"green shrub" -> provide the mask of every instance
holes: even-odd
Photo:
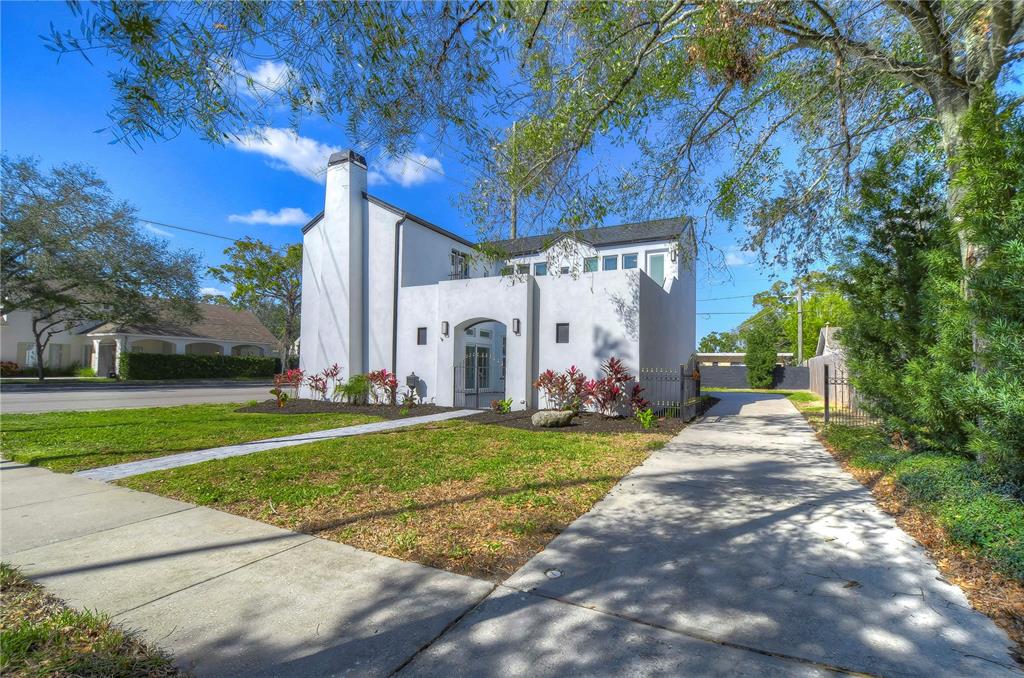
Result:
[[[183,354],[163,354],[122,352],[119,362],[119,375],[124,379],[152,380],[209,378],[264,377],[269,378],[274,375],[277,359],[272,357]]]
[[[363,374],[354,374],[345,384],[339,384],[336,389],[346,402],[353,404],[365,404],[368,400],[371,385],[368,376]]]
[[[97,377],[96,372],[93,368],[89,367],[82,367],[77,370],[76,376],[82,378],[86,378]]]

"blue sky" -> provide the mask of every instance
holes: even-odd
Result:
[[[304,121],[297,135],[288,130],[284,120],[266,135],[266,141],[248,147],[210,145],[187,131],[171,140],[145,143],[139,151],[110,141],[110,133],[96,131],[108,126],[107,114],[113,99],[107,75],[117,64],[93,52],[93,65],[78,56],[61,57],[46,49],[40,35],[48,34],[51,21],[58,29],[72,25],[71,13],[63,2],[26,3],[0,2],[0,145],[6,154],[36,156],[45,167],[64,162],[80,162],[94,166],[116,195],[136,205],[141,218],[235,238],[252,236],[276,245],[301,241],[300,227],[306,215],[314,215],[323,207],[323,187],[315,169],[324,166],[329,151],[354,146],[359,140],[346,139],[343,130],[313,119]],[[472,240],[475,231],[468,218],[455,207],[458,196],[472,181],[472,169],[460,163],[458,153],[432,143],[410,159],[388,162],[370,153],[368,159],[374,182],[370,192]],[[773,279],[751,262],[751,255],[738,251],[733,235],[723,232],[715,244],[726,251],[727,271],[698,268],[698,300],[751,295],[769,287]],[[753,310],[749,297],[698,302],[697,336],[734,327]],[[173,246],[201,251],[206,265],[221,264],[227,241],[177,230],[147,226]],[[203,285],[224,290],[218,282],[208,278]],[[276,74],[267,66],[262,75],[272,79]],[[694,213],[703,213],[703,206],[694,206]]]

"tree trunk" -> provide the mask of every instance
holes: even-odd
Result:
[[[41,382],[45,380],[45,370],[43,360],[43,353],[45,349],[46,343],[41,342],[40,335],[34,332],[34,341],[36,349],[36,361],[37,379]]]

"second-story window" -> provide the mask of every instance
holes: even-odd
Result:
[[[468,278],[468,260],[466,254],[457,250],[452,250],[450,254],[450,271],[449,278],[455,280]]]
[[[538,262],[534,264],[534,276],[547,276],[547,262]]]
[[[525,275],[529,274],[530,270],[529,264],[516,264],[516,270],[517,274]]]
[[[636,269],[638,266],[638,256],[635,252],[630,254],[622,254],[622,269]]]
[[[618,255],[608,255],[603,257],[602,262],[602,270],[608,271],[617,270],[618,266]]]
[[[583,272],[587,273],[590,272],[596,272],[598,269],[598,257],[588,257],[584,258],[583,268]]]

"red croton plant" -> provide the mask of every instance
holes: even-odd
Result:
[[[560,374],[549,369],[540,374],[534,384],[544,395],[549,406],[555,409],[570,409],[579,413],[584,407],[592,405],[605,416],[621,416],[628,407],[634,413],[645,409],[650,403],[642,397],[644,389],[627,370],[620,359],[612,357],[601,366],[605,376],[598,379],[589,379],[574,365]]]
[[[386,399],[387,404],[395,405],[397,400],[397,392],[398,384],[397,377],[386,369],[376,370],[366,374],[373,388],[375,397],[378,401]]]

